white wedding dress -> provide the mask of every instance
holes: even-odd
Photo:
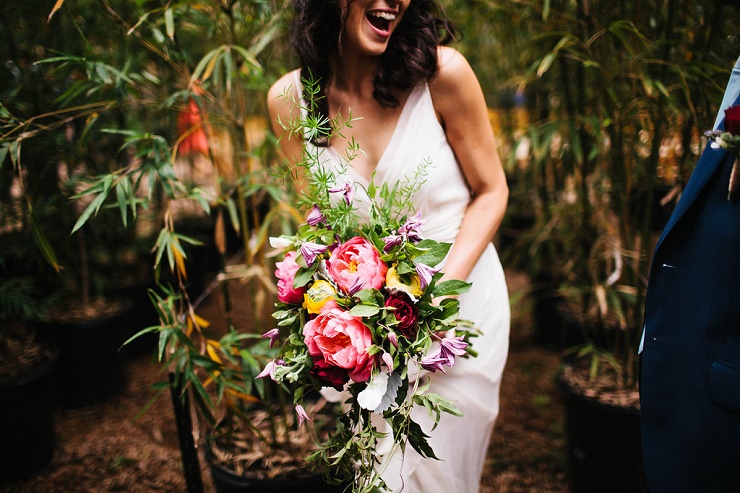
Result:
[[[473,346],[479,354],[476,358],[458,359],[454,367],[448,369],[446,374],[438,372],[433,375],[430,390],[454,402],[464,417],[443,414],[438,427],[432,433],[433,419],[425,408],[416,408],[414,418],[431,437],[430,444],[440,461],[421,457],[409,446],[404,457],[397,453],[382,476],[393,493],[477,493],[491,434],[499,409],[499,393],[501,378],[507,357],[510,320],[509,300],[503,270],[494,246],[490,244],[483,253],[467,280],[472,283],[471,291],[460,296],[461,318],[473,321],[483,334],[473,340]],[[376,168],[375,183],[393,183],[411,176],[422,161],[430,162],[425,182],[414,196],[415,208],[421,211],[424,237],[446,242],[454,241],[470,198],[470,193],[456,159],[437,118],[427,82],[413,89],[404,106],[391,140]],[[367,215],[367,199],[363,202],[362,197],[367,181],[350,167],[337,180],[358,183],[353,202]],[[336,171],[342,169],[341,153],[330,147],[320,150],[321,164]]]

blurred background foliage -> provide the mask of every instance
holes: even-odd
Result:
[[[740,52],[737,30],[740,10],[729,1],[658,0],[609,2],[594,0],[495,1],[465,2],[463,24],[467,36],[460,44],[481,77],[494,116],[512,192],[507,216],[501,236],[505,264],[526,271],[532,280],[530,299],[537,309],[546,306],[538,325],[552,337],[581,342],[580,354],[593,358],[591,368],[598,368],[600,359],[617,370],[619,384],[633,389],[636,384],[637,353],[647,274],[653,246],[680,194],[706,141],[701,135],[712,126],[731,70]],[[577,338],[561,333],[573,325],[579,329]],[[563,319],[557,328],[544,322]]]

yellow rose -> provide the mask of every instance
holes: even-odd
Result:
[[[419,276],[413,272],[406,275],[407,279],[410,279],[410,284],[403,283],[400,278],[395,265],[388,269],[386,276],[386,286],[389,288],[395,288],[405,292],[417,298],[423,294],[421,287]]]
[[[327,302],[333,299],[336,292],[333,286],[328,281],[322,280],[316,280],[311,286],[304,295],[304,306],[310,314],[318,314]]]

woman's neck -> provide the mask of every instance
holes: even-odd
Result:
[[[332,79],[330,83],[330,88],[344,93],[362,97],[363,96],[372,95],[373,89],[373,82],[378,69],[379,61],[377,57],[358,56],[353,54],[345,53],[334,57],[332,63]]]

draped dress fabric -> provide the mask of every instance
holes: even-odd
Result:
[[[430,444],[440,461],[422,458],[409,446],[404,455],[397,454],[392,458],[383,476],[391,491],[409,493],[477,493],[491,433],[499,410],[499,393],[501,378],[507,357],[510,317],[508,294],[503,270],[494,246],[489,243],[466,281],[473,283],[471,290],[460,296],[461,318],[472,321],[483,334],[473,339],[473,347],[479,354],[474,358],[458,358],[454,367],[432,374],[431,391],[451,400],[463,414],[461,418],[443,413],[438,427],[432,431],[434,421],[425,408],[415,409],[414,418],[431,437]],[[420,163],[428,162],[425,180],[414,196],[413,203],[425,222],[421,229],[423,237],[445,242],[454,242],[470,199],[470,192],[455,156],[437,119],[428,85],[425,81],[413,89],[405,104],[391,139],[375,170],[375,183],[395,183],[412,177]],[[368,182],[341,159],[341,150],[329,147],[318,150],[320,164],[337,173],[337,184],[357,184],[354,200],[361,216],[367,217],[367,196],[362,200]]]

